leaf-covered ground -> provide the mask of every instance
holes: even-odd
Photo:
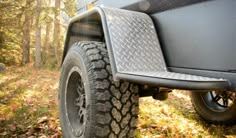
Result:
[[[61,131],[59,125],[57,99],[59,71],[51,71],[42,69],[40,70],[36,70],[30,65],[23,67],[11,67],[7,68],[7,72],[0,74],[0,137],[32,138],[37,137],[43,138],[47,137],[54,138],[61,137]],[[137,138],[164,138],[169,137],[180,138],[184,137],[191,138],[203,138],[207,137],[211,138],[220,137],[218,138],[226,137],[231,138],[236,137],[236,126],[230,126],[232,127],[210,125],[201,120],[194,110],[191,104],[188,92],[175,90],[174,92],[170,94],[169,99],[163,102],[157,101],[150,98],[140,98],[140,109],[138,129]]]
[[[6,73],[0,75],[0,136],[9,137],[42,137],[61,137],[61,132],[59,127],[58,114],[57,103],[58,79],[59,73],[58,71],[40,70],[35,70],[30,65],[25,67],[12,67],[8,68]]]

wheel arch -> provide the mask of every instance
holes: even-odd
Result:
[[[74,43],[80,41],[104,41],[104,33],[102,25],[101,16],[102,11],[98,8],[96,8],[82,14],[72,18],[68,26],[65,40],[63,53],[62,62],[63,63],[65,57],[70,48],[73,44]]]
[[[115,62],[113,58],[109,32],[108,31],[108,27],[105,14],[102,8],[103,7],[96,7],[72,18],[68,26],[64,47],[62,60],[61,64],[63,64],[63,62],[70,48],[75,42],[84,41],[93,41],[102,42],[106,43],[106,45],[108,52],[113,75],[115,76],[114,72],[117,72],[115,66]]]
[[[65,40],[64,48],[63,53],[62,64],[67,53],[70,48],[75,42],[82,41],[90,41],[105,42],[109,52],[108,53],[111,51],[110,46],[111,45],[109,41],[110,39],[105,14],[102,9],[103,8],[97,7],[91,10],[87,11],[84,13],[74,17],[75,18],[72,18],[68,26],[67,32]]]

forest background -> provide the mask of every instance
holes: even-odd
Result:
[[[70,18],[76,15],[76,0],[10,0],[1,0],[0,5],[0,63],[3,63],[7,65],[24,65],[33,62],[36,68],[47,68],[51,69],[59,67],[61,60],[63,48],[63,42],[66,31],[67,26]]]
[[[6,70],[0,74],[0,137],[35,138],[33,137],[42,138],[49,137],[51,138],[62,137],[58,114],[58,85],[61,61],[66,31],[70,18],[76,15],[77,11],[77,0],[0,0],[0,73],[2,66],[6,65]],[[194,137],[199,138],[212,138],[219,137],[236,138],[236,126],[224,126],[208,124],[199,117],[192,106],[188,91],[184,91],[174,90],[166,101],[154,101],[151,97],[145,98],[140,98],[139,119],[138,130],[136,136],[138,138],[166,138],[170,137],[183,138],[190,138]]]

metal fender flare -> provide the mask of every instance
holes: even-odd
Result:
[[[108,52],[114,80],[118,80],[117,75],[119,73],[126,73],[134,70],[138,71],[142,70],[149,71],[162,70],[166,70],[166,67],[155,28],[152,20],[147,14],[133,11],[129,11],[120,9],[104,7],[97,7],[95,8],[75,17],[71,20],[69,24],[67,33],[62,61],[63,61],[69,48],[74,42],[83,41],[98,41],[105,42],[107,47]]]
[[[231,86],[228,80],[221,78],[208,78],[208,77],[177,73],[168,71],[154,25],[152,19],[147,14],[138,12],[112,8],[102,7],[97,7],[80,15],[72,19],[69,26],[65,43],[63,59],[72,44],[79,41],[96,41],[105,42],[107,49],[112,71],[113,80],[125,80],[137,83],[147,84],[155,86],[184,89],[199,90],[226,90]]]

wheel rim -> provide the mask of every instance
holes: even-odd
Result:
[[[233,104],[235,99],[235,95],[236,96],[234,92],[226,91],[209,91],[211,92],[207,92],[203,94],[201,94],[201,96],[204,102],[208,108],[216,112],[224,112],[230,108]]]
[[[85,131],[85,127],[87,118],[86,103],[86,99],[84,85],[82,78],[80,74],[82,74],[80,69],[77,67],[73,67],[69,73],[67,81],[66,93],[65,98],[65,107],[66,115],[68,122],[68,124],[71,128],[71,130],[74,136],[78,137],[82,137]]]

